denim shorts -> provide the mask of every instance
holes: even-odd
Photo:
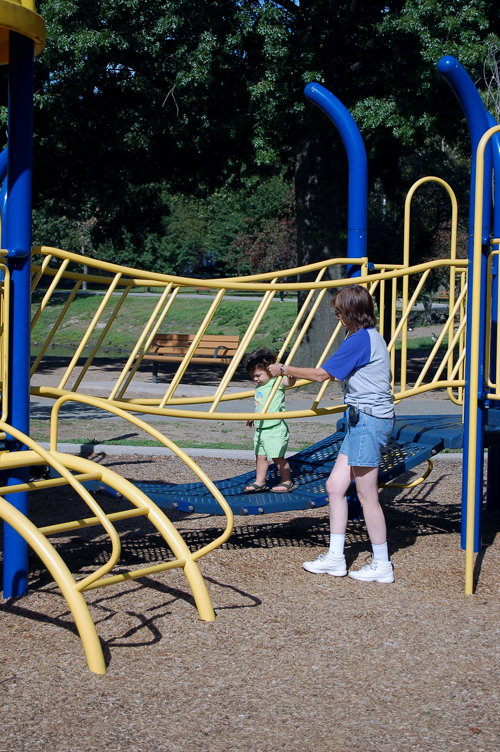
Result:
[[[387,418],[379,418],[360,412],[358,423],[354,426],[347,422],[347,432],[340,449],[339,453],[348,456],[348,466],[365,467],[378,467],[380,463],[382,450],[387,443],[394,429],[395,417]]]

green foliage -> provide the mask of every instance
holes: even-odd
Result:
[[[185,0],[86,0],[39,0],[37,8],[47,23],[47,48],[35,61],[34,168],[35,241],[89,252],[101,258],[160,271],[215,272],[200,266],[208,250],[219,258],[216,274],[235,270],[235,238],[246,236],[254,257],[253,269],[279,263],[275,252],[255,252],[259,246],[278,247],[284,201],[279,183],[287,190],[295,166],[297,204],[302,215],[297,238],[299,262],[315,260],[344,246],[338,240],[346,228],[344,197],[346,181],[344,149],[327,118],[303,99],[303,86],[314,79],[325,85],[351,110],[364,136],[369,156],[370,194],[370,257],[377,262],[401,248],[401,200],[415,178],[447,171],[459,193],[466,181],[469,142],[463,116],[451,90],[435,70],[442,54],[455,54],[481,88],[484,57],[499,42],[500,18],[494,0],[397,0],[392,4],[354,0],[216,0],[194,4]],[[442,225],[442,208],[429,214],[421,202],[422,227],[416,231],[412,253],[418,259]],[[81,228],[84,221],[93,223],[83,246]],[[338,185],[338,196],[330,196],[331,185]],[[1,80],[5,95],[5,70]],[[317,210],[321,202],[330,209]]]

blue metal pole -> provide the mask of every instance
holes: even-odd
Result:
[[[492,299],[491,304],[491,346],[490,369],[490,378],[494,384],[496,380],[497,329],[498,325],[497,316],[497,306],[499,287],[498,273],[499,269],[499,261],[497,255],[493,259]],[[494,208],[493,235],[496,239],[500,237],[500,139],[497,133],[491,139],[492,148],[493,164],[495,178],[494,185],[494,198],[493,202]],[[489,127],[495,127],[497,123],[493,116],[487,112]],[[496,409],[500,409],[500,405],[495,402],[488,407]],[[498,244],[496,244],[493,249],[498,250]]]
[[[6,208],[7,183],[6,179],[8,166],[8,147],[5,147],[3,151],[0,154],[0,185],[1,183],[0,197],[1,234],[0,242],[2,248],[6,248],[7,242],[7,238],[6,229],[7,225]],[[2,274],[2,280],[3,278],[3,272]]]
[[[468,470],[468,452],[474,450],[476,458],[476,479],[475,494],[476,528],[474,532],[474,551],[479,551],[481,546],[481,513],[483,493],[484,431],[486,421],[485,390],[485,340],[486,318],[486,272],[489,249],[492,172],[492,151],[491,141],[485,152],[484,179],[484,197],[482,222],[481,307],[479,311],[472,310],[472,295],[468,294],[467,317],[469,323],[474,318],[479,317],[481,338],[479,343],[480,383],[481,384],[477,412],[477,447],[469,447],[469,431],[470,419],[469,408],[470,360],[467,358],[464,417],[464,448],[462,482],[462,548],[466,548],[466,526]],[[445,56],[439,60],[437,67],[439,72],[452,88],[462,107],[469,127],[472,155],[471,189],[470,196],[468,290],[472,291],[473,273],[474,220],[476,160],[476,154],[478,143],[490,126],[487,114],[478,91],[466,71],[453,56]],[[466,351],[471,352],[470,326],[467,332]]]
[[[349,112],[339,99],[323,86],[317,83],[311,83],[306,86],[304,93],[306,97],[320,108],[331,120],[341,135],[347,153],[349,169],[348,210],[348,235],[347,254],[349,258],[357,258],[366,256],[367,230],[367,195],[368,191],[367,162],[366,152],[362,137],[356,124]],[[348,276],[353,276],[360,267],[356,265],[349,265],[347,270]]]
[[[30,355],[30,285],[31,229],[32,147],[32,107],[34,47],[32,39],[11,31],[9,37],[9,141],[7,191],[7,230],[6,241],[11,282],[10,334],[11,350],[9,360],[9,422],[24,433],[29,434],[29,377]],[[27,545],[22,537],[9,525],[5,525],[4,546],[4,599],[26,593],[28,569]],[[7,500],[24,514],[28,514],[28,493],[24,492],[6,496]],[[28,481],[28,468],[12,470],[8,480],[8,486]],[[7,446],[12,449],[21,449],[11,437],[7,437]]]
[[[0,154],[0,183],[3,183],[7,174],[8,160],[8,149],[9,148],[5,147]]]
[[[491,440],[488,444],[487,463],[487,478],[486,509],[491,510],[500,510],[500,447],[495,445]],[[494,255],[492,267],[491,331],[490,336],[490,378],[492,383],[496,383],[497,374],[496,367],[497,352],[498,320],[497,309],[499,290],[499,257]],[[495,179],[494,184],[494,209],[493,232],[494,239],[500,237],[500,136],[496,134],[491,138],[493,157],[493,162]],[[489,416],[497,416],[500,412],[500,403],[491,400],[488,406]],[[492,115],[488,113],[489,127],[498,125]],[[494,244],[494,250],[498,250],[500,245]]]

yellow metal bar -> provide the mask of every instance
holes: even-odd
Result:
[[[462,351],[466,351],[466,333],[464,329],[460,343],[460,356],[462,353]],[[468,290],[468,284],[466,276],[466,272],[465,271],[461,273],[461,288]],[[461,320],[466,320],[466,306],[465,301],[460,308],[460,312]],[[465,393],[463,389],[458,390],[459,397],[463,404]],[[461,378],[465,379],[465,358],[464,363],[461,370]]]
[[[384,279],[380,281],[379,308],[379,331],[384,333],[385,317],[385,296],[386,280]],[[381,271],[385,273],[386,269],[384,267]]]
[[[89,258],[58,249],[39,248],[34,251],[57,253],[59,258],[68,258],[76,263],[99,267],[104,271],[128,275],[132,278],[122,280],[120,284],[163,286],[171,282],[175,285],[192,287],[199,286],[202,281],[207,288],[239,290],[253,292],[277,291],[281,290],[288,291],[344,287],[352,284],[352,279],[339,279],[316,282],[304,282],[276,284],[249,280],[276,277],[276,272],[244,278],[215,279],[211,281],[157,274],[120,266],[99,260]],[[446,267],[454,264],[458,267],[467,268],[467,261],[443,259],[416,265],[407,269],[395,264],[389,273],[391,277],[398,278],[408,273],[418,273],[427,269]],[[340,258],[281,272],[280,277],[305,274],[311,271],[316,271],[324,266],[344,264],[364,264],[364,258],[356,259],[340,259]],[[357,278],[357,284],[370,283],[387,277],[387,273],[383,275],[379,273]],[[107,280],[102,275],[93,277],[85,275],[86,279],[106,284]],[[83,276],[72,272],[66,272],[65,277],[69,279],[78,279]],[[46,273],[50,274],[52,269],[48,268]],[[248,280],[241,283],[240,279]]]
[[[120,397],[124,395],[131,379],[142,361],[142,357],[137,364],[134,363],[136,357],[146,338],[156,318],[172,288],[171,282],[166,287],[162,294],[144,328],[132,351],[108,398],[113,400],[127,375],[132,364],[136,366],[120,394]],[[163,319],[157,322],[159,328]],[[148,346],[144,348],[144,354],[146,351]]]
[[[406,392],[399,392],[394,394],[394,398],[399,401],[403,399],[422,394],[428,391],[434,391],[438,389],[445,389],[451,386],[456,387],[460,386],[465,387],[465,380],[455,380],[452,381],[444,380],[440,382],[424,384],[418,387],[404,390]]]
[[[403,326],[406,321],[413,306],[431,270],[426,270],[422,276],[411,298],[409,303],[404,311],[402,311],[402,315],[398,325],[393,332],[388,348],[390,350],[395,347],[395,343]],[[395,326],[395,316],[393,316],[393,323]],[[392,309],[396,309],[394,305]]]
[[[401,332],[401,354],[400,377],[400,384],[402,392],[406,389],[407,371],[407,358],[408,336],[408,322],[409,312],[408,316],[404,317],[404,321]],[[402,281],[402,285],[403,289],[402,294],[402,313],[407,310],[408,306],[409,286],[409,277],[407,274]],[[408,267],[409,265],[409,247],[407,249],[405,240],[404,264]],[[397,299],[393,301],[394,309],[397,304]]]
[[[42,358],[49,346],[67,312],[81,285],[81,280],[77,281],[66,302],[44,343],[30,371],[30,377],[33,376]]]
[[[247,348],[272,301],[275,294],[274,289],[266,292],[253,317],[238,347],[236,352],[223,377],[215,393],[212,405],[209,409],[209,413],[214,413],[218,405],[224,392],[231,380]],[[278,278],[275,278],[273,281],[274,284]]]
[[[458,372],[462,372],[463,368],[463,364],[465,360],[466,354],[465,347],[461,352],[451,372],[448,376],[448,380],[451,381],[456,378]],[[456,333],[457,337],[457,341],[460,341],[463,336],[463,334],[466,324],[466,319],[464,318],[458,328]],[[458,380],[462,380],[462,376],[460,375]]]
[[[121,275],[117,274],[111,283],[98,308],[72,359],[64,375],[59,384],[59,388],[63,388],[67,382],[80,356],[103,312],[112,294]]]
[[[226,515],[226,529],[219,537],[198,551],[193,557],[198,558],[224,543],[232,532],[233,524],[233,513],[224,497],[215,485],[189,456],[173,442],[154,428],[142,420],[105,400],[88,396],[69,393],[59,398],[52,407],[50,442],[52,454],[57,446],[57,424],[60,407],[69,400],[91,405],[122,418],[140,428],[173,451],[198,477],[217,500]],[[106,484],[106,478],[103,471],[102,481]],[[127,498],[134,503],[129,493]],[[116,479],[114,487],[120,490],[116,485]]]
[[[31,322],[30,331],[32,332],[38,320],[51,298],[53,293],[59,282],[65,270],[69,263],[69,260],[64,260],[53,279],[34,316]]]
[[[492,277],[493,255],[494,254],[490,253],[487,260],[486,291],[486,309],[485,314],[486,322],[485,345],[485,383],[490,387],[495,388],[495,384],[492,383],[490,378],[491,356],[491,323],[492,307],[491,303],[492,289]]]
[[[34,491],[42,488],[55,487],[67,485],[67,480],[64,478],[51,478],[51,479],[36,481],[29,481],[25,483],[0,487],[0,496],[3,496],[7,494],[25,491]],[[91,473],[84,476],[73,476],[81,483],[89,480],[100,479],[100,473]]]
[[[55,469],[80,496],[100,520],[112,543],[112,550],[108,562],[86,578],[83,582],[93,581],[109,571],[119,558],[121,547],[120,539],[115,529],[97,503],[90,494],[66,468],[66,467],[54,458],[53,453],[49,452],[41,447],[29,437],[13,427],[0,422],[0,429],[10,434],[31,449],[44,461]],[[17,454],[28,454],[28,452],[9,453],[11,461],[15,461]],[[3,454],[0,459],[4,459]]]
[[[85,652],[89,668],[93,673],[105,674],[106,668],[101,646],[94,624],[86,603],[81,593],[76,590],[74,579],[57,551],[22,513],[4,499],[0,498],[0,516],[23,537],[45,565],[58,585],[73,615]]]
[[[31,293],[33,293],[37,286],[41,278],[46,271],[52,259],[53,255],[49,252],[45,257],[41,265],[38,269],[34,266],[35,274],[32,280],[31,287]],[[54,274],[58,273],[54,269]]]
[[[389,483],[379,484],[378,488],[399,488],[397,489],[410,488],[414,487],[425,481],[430,474],[433,468],[433,463],[431,459],[427,459],[428,466],[423,475],[413,481],[409,483]]]
[[[392,377],[392,389],[394,390],[396,374],[395,373],[395,362],[396,364],[395,355],[396,355],[395,348],[395,342],[398,335],[395,335],[396,327],[396,313],[397,291],[397,277],[392,277],[392,295],[391,318],[391,341],[388,346],[389,353],[390,353]]]
[[[88,357],[86,362],[82,368],[71,390],[76,391],[84,377],[93,360],[117,315],[126,299],[131,288],[128,285],[122,292],[120,299],[111,314],[97,341]]]
[[[277,357],[278,362],[280,362],[300,323],[300,322],[305,314],[308,307],[315,292],[314,290],[310,290],[296,318],[285,339]],[[327,267],[322,268],[316,277],[316,281],[320,281],[323,277]]]
[[[180,564],[184,560],[183,570],[191,589],[201,620],[212,621],[215,617],[208,592],[203,578],[197,565],[196,560],[223,543],[230,535],[232,528],[232,513],[225,500],[211,482],[191,459],[177,447],[170,442],[176,449],[178,454],[199,476],[219,497],[227,509],[230,517],[230,524],[222,535],[195,553],[191,552],[179,533],[171,522],[155,503],[131,483],[105,467],[102,467],[102,479],[103,483],[112,487],[135,506],[148,508],[148,519],[160,533],[165,541]],[[84,472],[94,465],[90,461],[74,455],[62,455],[69,468],[78,472]],[[79,581],[77,588],[87,588],[91,583]],[[110,411],[110,406],[108,402],[101,401],[104,410]],[[71,399],[76,399],[80,395],[72,395]],[[60,453],[55,453],[54,457],[58,457]]]
[[[10,271],[6,265],[2,263],[0,269],[3,273],[2,297],[1,310],[2,321],[1,344],[0,354],[1,360],[2,393],[1,400],[2,410],[1,421],[6,422],[8,415],[9,375],[10,336]]]
[[[225,289],[221,289],[217,293],[194,338],[178,368],[176,373],[171,382],[159,406],[163,407],[174,394],[197,348],[202,337],[203,336],[220,304],[225,293]]]
[[[285,364],[290,364],[307,331],[314,316],[327,290],[321,290],[318,294],[314,303],[307,317],[285,362]],[[279,377],[273,386],[271,391],[261,412],[261,415],[266,414],[273,398],[283,378]]]
[[[84,588],[84,592],[91,590],[132,580],[147,576],[164,571],[176,568],[183,568],[187,565],[187,561],[182,559],[175,560],[135,570],[130,570],[126,572],[104,578],[92,583],[88,586]]]
[[[228,412],[208,413],[208,411],[182,410],[169,407],[160,410],[156,405],[146,404],[137,400],[113,401],[106,400],[105,404],[121,410],[130,419],[130,415],[126,410],[132,410],[136,413],[141,413],[145,415],[166,416],[180,418],[189,418],[207,420],[233,420],[238,421],[259,419],[260,413],[249,412],[245,413]],[[329,415],[344,410],[344,405],[319,409],[315,411],[307,409],[274,413],[268,413],[268,419],[291,419],[307,417],[314,417],[318,415]],[[43,397],[59,398],[74,395],[71,392],[67,392],[50,387],[33,388],[32,393]],[[299,387],[311,383],[307,380],[299,380],[295,385]],[[97,401],[99,407],[105,408],[100,398],[91,398]],[[254,391],[248,391],[248,397],[252,396]],[[439,388],[444,385],[439,383],[435,388]],[[445,381],[445,386],[450,385]],[[0,464],[2,459],[0,454]],[[75,395],[79,397],[84,395]]]
[[[447,328],[447,324],[445,324],[442,329],[428,357],[414,385],[418,387],[423,380],[429,368],[445,337],[448,333]],[[442,360],[442,362],[433,381],[437,381],[448,360],[450,351],[453,352],[453,348],[459,337],[459,333],[457,333],[452,340],[452,345],[448,349]],[[459,307],[460,303],[464,298],[460,296],[455,304],[454,308],[450,317],[452,322],[453,322],[455,314]]]
[[[100,520],[96,517],[91,517],[82,519],[38,528],[41,533],[45,535],[51,535],[78,529],[84,529],[91,526],[100,525]],[[108,519],[112,522],[120,521],[142,516],[147,516],[150,511],[146,508],[138,507],[107,515]],[[75,476],[82,482],[85,480],[91,480],[92,473],[88,473]],[[100,473],[98,479],[102,478]],[[90,476],[85,479],[85,475]]]

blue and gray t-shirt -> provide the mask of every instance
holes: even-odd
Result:
[[[375,328],[363,328],[348,336],[333,355],[322,364],[322,368],[333,377],[340,381],[345,381],[345,402],[349,405],[356,405],[361,410],[380,418],[391,418],[394,414],[393,396],[391,387],[392,377],[389,353],[384,339]]]

